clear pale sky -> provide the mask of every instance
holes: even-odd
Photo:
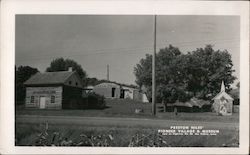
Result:
[[[135,77],[133,73],[134,67],[145,54],[153,52],[153,16],[131,15],[16,15],[16,66],[25,65],[37,68],[43,73],[53,59],[60,57],[72,59],[79,63],[87,73],[89,77],[95,77],[99,79],[106,79],[107,75],[106,67],[108,63],[110,67],[110,80],[134,85]],[[207,44],[213,44],[215,50],[219,49],[222,50],[227,49],[232,56],[235,71],[234,75],[239,78],[240,35],[240,18],[237,16],[184,16],[162,15],[157,17],[157,49],[163,48],[171,44],[178,47],[184,53],[195,50],[197,48],[203,47]]]

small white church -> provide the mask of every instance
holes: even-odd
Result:
[[[212,99],[214,101],[213,106],[213,108],[218,115],[224,115],[222,116],[228,115],[232,115],[233,107],[233,100],[234,100],[230,95],[225,92],[225,88],[224,81],[222,81],[221,88],[220,92]]]

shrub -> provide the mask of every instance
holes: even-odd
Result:
[[[94,93],[90,92],[92,93],[88,93],[84,98],[83,96],[83,104],[86,104],[87,106],[87,108],[96,109],[101,109],[105,107],[106,105],[104,100],[104,96],[99,95],[93,92]]]

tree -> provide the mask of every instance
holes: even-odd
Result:
[[[28,80],[30,77],[38,72],[39,72],[37,68],[33,68],[29,66],[19,66],[17,69],[15,65],[15,103],[18,104],[23,104],[25,99],[26,93],[25,89],[24,82]]]
[[[174,85],[172,84],[175,82],[173,77],[175,73],[175,71],[172,66],[174,65],[173,63],[174,61],[181,53],[178,48],[172,46],[172,45],[168,45],[170,46],[160,50],[156,55],[156,80],[157,90],[156,88],[157,94],[157,102],[161,101],[163,99],[169,99],[174,96],[173,93],[176,93],[174,89],[175,89]],[[151,100],[152,84],[152,55],[147,54],[145,59],[141,59],[139,65],[138,63],[134,69],[134,73],[136,77],[136,82],[139,87],[140,87],[144,86],[147,92],[147,97],[148,95],[149,100]],[[172,91],[172,96],[171,94]]]
[[[78,63],[73,60],[69,59],[65,59],[64,61],[64,58],[58,58],[54,60],[50,63],[50,65],[46,70],[47,72],[62,71],[67,71],[69,67],[72,67],[73,71],[76,71],[79,75],[82,80],[85,81],[85,78],[87,78],[87,74],[86,73]]]
[[[211,45],[208,45],[204,48],[200,48],[195,51],[193,51],[192,55],[196,62],[192,67],[194,69],[191,73],[193,76],[195,80],[191,83],[189,83],[189,87],[194,93],[196,95],[200,98],[205,99],[207,99],[206,94],[210,94],[213,96],[217,94],[220,90],[221,85],[221,81],[224,81],[226,88],[228,92],[231,90],[230,86],[234,81],[236,78],[231,74],[235,71],[232,69],[233,65],[232,63],[231,56],[227,50],[221,51],[219,50],[215,51],[212,47]],[[191,85],[194,84],[194,87]]]
[[[96,78],[86,78],[85,82],[85,86],[89,86],[90,85],[94,86],[98,84],[99,82],[100,81]]]
[[[222,51],[214,51],[211,45],[208,45],[203,48],[198,48],[194,51],[186,54],[181,53],[179,49],[170,45],[170,46],[160,50],[156,55],[156,78],[157,102],[163,101],[170,103],[176,102],[178,100],[183,102],[188,100],[192,97],[196,97],[202,99],[208,99],[218,93],[220,89],[220,85],[222,80],[225,82],[227,90],[230,91],[230,85],[236,78],[231,74],[235,71],[232,68],[233,65],[231,60],[231,56],[226,50]],[[136,78],[136,82],[140,87],[142,86],[146,87],[147,94],[151,94],[151,89],[152,56],[147,54],[145,58],[141,59],[139,63],[135,66],[134,71]]]
[[[240,88],[240,82],[238,82],[236,86],[238,87],[236,88]]]

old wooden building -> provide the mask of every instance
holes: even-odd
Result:
[[[123,95],[124,97],[124,91],[122,91],[121,85],[118,84],[113,82],[105,82],[101,83],[97,85],[93,88],[93,91],[97,94],[104,96],[106,98],[122,98]]]
[[[79,76],[76,72],[72,71],[72,69],[69,69],[69,71],[49,72],[42,73],[38,73],[34,75],[24,83],[26,87],[26,100],[25,107],[28,108],[51,109],[59,109],[70,108],[74,104],[79,103],[80,105],[82,95],[82,91],[83,85]]]
[[[135,87],[122,84],[121,84],[114,82],[104,82],[99,84],[95,86],[94,85],[93,91],[97,94],[102,95],[106,98],[127,99],[137,100],[136,101],[148,102],[147,98],[145,94],[137,88]]]

